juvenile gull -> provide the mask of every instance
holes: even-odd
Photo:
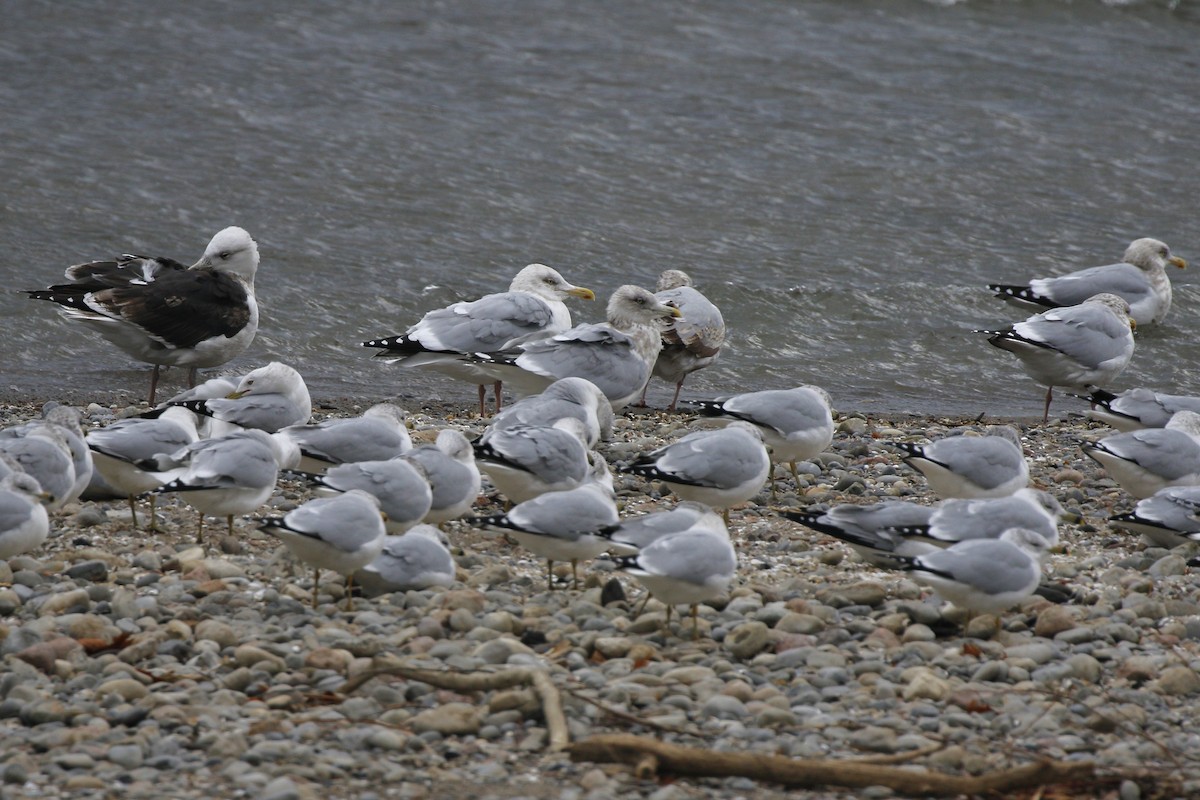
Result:
[[[582,324],[551,337],[535,340],[503,352],[475,354],[463,360],[507,383],[521,396],[541,392],[556,380],[567,377],[582,377],[596,385],[609,400],[615,411],[637,398],[649,377],[661,345],[662,319],[682,317],[678,309],[664,305],[649,290],[627,284],[614,291],[607,306],[607,323]]]
[[[254,292],[254,278],[260,260],[256,243],[244,229],[230,226],[214,235],[200,260],[190,267],[169,258],[123,255],[112,261],[97,261],[70,266],[65,274],[71,282],[28,292],[30,297],[58,303],[66,317],[83,322],[135,359],[154,365],[148,403],[153,406],[161,366],[189,367],[189,385],[194,385],[197,368],[221,365],[244,351],[254,338],[258,325],[258,309]]]
[[[830,396],[822,387],[804,385],[792,389],[754,391],[709,401],[693,401],[701,416],[709,421],[724,425],[734,420],[743,420],[752,424],[760,430],[773,464],[788,463],[794,479],[798,480],[796,462],[816,457],[831,444],[834,431]]]
[[[1200,414],[1186,410],[1177,412],[1164,428],[1155,428],[1119,433],[1105,437],[1092,444],[1084,444],[1082,448],[1085,454],[1100,464],[1112,479],[1137,498],[1146,498],[1167,487],[1200,485]]]
[[[380,348],[376,357],[407,367],[427,367],[461,380],[478,384],[480,415],[485,416],[485,384],[494,383],[495,410],[499,411],[501,402],[500,383],[459,359],[465,354],[503,351],[528,341],[562,332],[571,327],[570,313],[564,301],[567,297],[594,299],[592,290],[570,284],[556,270],[541,264],[531,264],[522,269],[513,279],[507,292],[488,295],[472,302],[460,302],[428,313],[404,333],[368,340],[362,346]]]
[[[1054,386],[1078,389],[1109,383],[1126,368],[1134,351],[1132,328],[1135,324],[1130,316],[1128,303],[1117,295],[1102,293],[1093,296],[1079,304],[1051,310],[999,331],[979,331],[989,335],[988,343],[1017,355],[1025,372],[1038,383],[1047,387],[1043,421],[1047,421]]]
[[[312,500],[280,517],[263,518],[260,522],[260,528],[279,538],[290,551],[314,570],[312,608],[317,608],[320,570],[325,568],[345,576],[347,609],[353,608],[352,589],[354,572],[368,565],[378,557],[384,547],[386,533],[378,499],[369,493],[356,489],[331,497]]]
[[[173,453],[198,440],[194,414],[186,409],[175,407],[165,409],[157,419],[131,417],[118,420],[105,427],[89,431],[85,438],[87,445],[91,449],[95,468],[113,489],[128,497],[133,526],[138,528],[135,498],[156,488],[162,484],[161,474],[153,462],[158,455]],[[151,494],[150,529],[157,530],[154,504],[156,495]]]
[[[433,586],[451,586],[456,578],[456,564],[446,544],[444,534],[433,525],[417,525],[402,535],[390,535],[385,537],[382,551],[373,561],[353,573],[353,581],[369,596],[429,588]]]
[[[716,362],[725,339],[725,325],[720,310],[699,291],[693,288],[692,278],[683,271],[672,269],[663,272],[658,281],[655,295],[661,302],[679,309],[683,316],[668,323],[662,331],[662,347],[653,366],[652,375],[675,385],[675,391],[667,411],[675,411],[683,381],[690,374]],[[642,388],[640,405],[645,406],[646,387]]]
[[[435,444],[420,445],[402,455],[400,459],[412,462],[421,468],[431,489],[431,508],[422,521],[436,525],[460,518],[469,511],[480,494],[481,486],[481,475],[475,460],[472,444],[460,431],[445,428],[438,433]]]
[[[385,402],[373,405],[357,417],[328,419],[318,423],[286,426],[279,431],[298,445],[302,456],[301,469],[311,472],[316,472],[337,464],[392,459],[413,448],[406,424],[407,412],[394,404]]]
[[[1120,431],[1128,431],[1149,428],[1163,428],[1177,411],[1185,410],[1200,412],[1200,396],[1174,395],[1157,392],[1144,388],[1134,388],[1115,394],[1096,387],[1090,387],[1090,395],[1080,397],[1093,403],[1093,407],[1083,414],[1089,418],[1103,422]]]
[[[736,572],[737,556],[728,537],[705,526],[665,535],[656,539],[634,555],[618,556],[614,559],[617,567],[637,579],[652,595],[666,606],[666,623],[669,627],[671,606],[681,604],[690,604],[693,623],[693,638],[698,635],[698,603],[716,598],[726,591]]]
[[[213,433],[218,435],[240,428],[252,428],[274,433],[285,427],[307,423],[312,414],[311,397],[303,378],[294,368],[280,362],[272,362],[245,374],[238,383],[235,391],[221,398],[172,402],[203,416],[211,417],[214,422]]]
[[[1029,468],[1021,447],[1018,432],[1010,426],[994,426],[995,433],[981,436],[967,435],[949,436],[927,444],[887,442],[891,446],[904,452],[904,462],[925,476],[931,489],[942,498],[977,498],[1008,496],[1029,483]]]
[[[40,547],[49,535],[49,517],[41,501],[47,499],[37,480],[31,475],[21,472],[13,472],[0,479],[0,562]]]
[[[232,536],[234,515],[250,513],[259,508],[270,496],[275,487],[278,472],[277,447],[269,434],[257,429],[248,429],[217,438],[197,441],[168,456],[158,456],[156,460],[163,469],[176,468],[165,477],[174,476],[152,491],[158,494],[180,493],[184,500],[198,511],[197,542],[203,541],[203,519],[205,515],[227,517],[228,531]]]
[[[571,563],[573,587],[578,589],[577,566],[579,561],[596,557],[610,546],[603,535],[612,531],[619,521],[612,481],[605,460],[598,454],[593,453],[591,471],[587,480],[574,489],[544,493],[519,503],[504,514],[475,518],[472,522],[482,527],[502,531],[516,540],[519,545],[546,560],[548,589],[553,590],[553,561],[567,561]]]
[[[729,507],[751,499],[762,489],[770,470],[770,460],[759,429],[750,423],[738,420],[720,429],[694,432],[638,458],[623,470],[661,482],[682,499],[703,503],[724,510],[727,519]]]
[[[521,503],[543,493],[575,488],[587,478],[590,467],[587,448],[581,439],[582,425],[574,418],[563,418],[550,427],[518,425],[498,430],[490,428],[474,445],[476,463],[481,471],[487,474],[497,489],[513,503]]]
[[[997,296],[1015,305],[1035,311],[1078,304],[1098,293],[1107,292],[1124,298],[1130,304],[1130,313],[1138,325],[1161,323],[1171,307],[1172,295],[1171,283],[1165,268],[1169,265],[1183,269],[1187,263],[1181,258],[1173,256],[1165,243],[1151,238],[1141,238],[1132,242],[1126,250],[1121,263],[1093,267],[1055,277],[1035,279],[1024,285],[989,284],[988,288],[996,292]]]
[[[1111,524],[1143,535],[1154,546],[1172,548],[1191,542],[1200,541],[1200,486],[1165,487],[1149,497],[1139,500],[1133,511],[1112,516],[1109,520]]]
[[[589,447],[594,447],[599,441],[611,439],[614,416],[612,408],[604,394],[591,381],[576,377],[567,377],[555,381],[539,394],[530,395],[519,400],[496,415],[491,424],[492,429],[501,429],[520,424],[529,425],[551,425],[566,417],[573,417],[582,423],[585,431],[584,440]]]
[[[304,480],[322,497],[357,489],[368,492],[379,500],[381,510],[386,516],[386,527],[389,533],[401,534],[421,522],[431,509],[432,492],[422,469],[414,462],[399,459],[351,462],[332,466],[323,474],[285,469],[283,475]]]

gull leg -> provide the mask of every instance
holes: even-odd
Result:
[[[693,624],[693,628],[692,639],[694,640],[698,638],[698,604],[691,604],[691,613]]]
[[[683,380],[680,380],[676,385],[674,394],[671,402],[667,409],[668,412],[675,412],[677,403],[681,390]]]
[[[148,404],[154,407],[157,386],[160,374],[160,365],[155,364],[153,368],[150,387]]]
[[[547,558],[547,581],[548,591],[554,591],[553,582],[553,560]]]
[[[639,401],[635,404],[635,407],[642,408],[646,407],[646,397],[648,386],[649,381],[647,381],[643,386],[642,392]]]
[[[495,412],[499,413],[502,407],[502,381],[495,381],[493,385],[494,404]]]
[[[230,514],[227,518],[228,528],[228,534],[231,538],[233,536],[234,526],[234,515]]]
[[[579,559],[571,559],[572,574],[573,586],[573,590],[578,590],[577,565]]]
[[[486,390],[484,384],[478,384],[478,394],[480,413],[480,417],[481,419],[486,417]]]
[[[194,367],[190,367],[188,374],[188,387],[193,388],[196,386],[198,377],[198,368]]]
[[[353,574],[346,576],[345,586],[346,596],[346,611],[351,612],[354,610],[354,605],[352,593],[353,585]]]
[[[312,608],[315,610],[318,606],[318,599],[319,577],[320,572],[319,568],[314,567],[313,573],[314,573],[313,581]]]
[[[204,516],[203,512],[199,512],[198,519],[197,530],[197,534],[196,543],[203,543],[203,526]]]
[[[136,511],[136,503],[134,495],[130,494],[128,498],[129,505],[131,512],[133,528],[136,530],[138,529],[138,523]]]
[[[634,619],[636,619],[642,615],[645,611],[647,605],[652,595],[647,591],[645,596],[640,607],[634,615]]]
[[[159,531],[156,515],[156,494],[150,494],[150,521],[149,530],[154,531]]]
[[[1046,394],[1044,412],[1043,422],[1045,425],[1048,421],[1048,414],[1052,396],[1053,387],[1051,385],[1048,389]]]
[[[666,612],[663,631],[664,635],[670,635],[670,628],[669,626],[672,607],[669,603],[666,607]]]

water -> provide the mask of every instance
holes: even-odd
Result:
[[[238,223],[257,237],[263,257],[257,284],[264,324],[252,348],[227,367],[240,372],[277,358],[302,370],[316,398],[434,397],[471,403],[473,388],[371,361],[360,340],[401,331],[428,309],[503,288],[519,267],[545,262],[604,297],[623,282],[651,285],[663,268],[684,268],[724,312],[731,338],[720,363],[688,379],[685,396],[817,382],[846,410],[1013,415],[1040,414],[1042,393],[1007,355],[970,331],[1023,318],[981,287],[1117,260],[1131,239],[1152,235],[1195,262],[1200,115],[1197,41],[1200,14],[1186,3],[801,1],[525,2],[198,2],[155,9],[134,1],[79,4],[9,0],[0,4],[0,161],[4,284],[13,289],[48,286],[68,264],[133,251],[195,260],[214,231]],[[7,335],[0,342],[0,397],[83,400],[142,396],[148,370],[16,291],[0,294]],[[1166,325],[1140,331],[1134,361],[1117,384],[1200,392],[1200,294],[1193,271],[1175,272],[1175,306]],[[601,303],[572,305],[577,320],[601,319]],[[655,381],[650,400],[665,403],[669,388]],[[183,384],[177,369],[165,378],[168,390]]]

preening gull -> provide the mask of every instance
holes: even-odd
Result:
[[[564,301],[567,297],[595,299],[592,290],[570,284],[555,270],[543,264],[531,264],[520,270],[513,279],[507,292],[488,295],[472,302],[460,302],[428,313],[404,333],[368,340],[362,345],[381,349],[375,356],[406,367],[428,367],[458,379],[478,384],[481,417],[485,415],[485,384],[494,383],[496,412],[501,408],[500,384],[459,359],[465,354],[503,351],[528,341],[562,332],[571,327],[570,313]]]
[[[1111,524],[1141,534],[1154,546],[1172,548],[1191,542],[1200,541],[1200,486],[1165,487],[1149,497],[1139,500],[1133,511],[1112,516],[1109,520]]]
[[[1146,498],[1167,487],[1200,485],[1200,414],[1186,410],[1177,412],[1164,428],[1153,428],[1119,433],[1105,437],[1094,443],[1082,445],[1083,452],[1102,466],[1111,478],[1137,498]]]
[[[1092,402],[1093,407],[1083,413],[1089,418],[1103,422],[1120,431],[1128,431],[1146,428],[1163,428],[1177,411],[1185,410],[1200,412],[1200,396],[1174,395],[1157,392],[1144,388],[1132,388],[1117,394],[1090,386],[1090,396],[1077,395]]]
[[[164,471],[174,468],[165,478],[171,478],[152,491],[159,494],[178,493],[199,512],[197,528],[197,542],[202,541],[204,515],[226,516],[230,535],[233,531],[233,515],[253,512],[269,498],[275,487],[278,472],[277,447],[269,434],[257,429],[248,429],[217,438],[197,441],[168,456],[158,456],[156,460]]]
[[[294,368],[280,362],[272,362],[245,374],[238,383],[235,391],[221,398],[172,402],[203,416],[211,417],[214,422],[212,432],[218,435],[240,428],[252,428],[274,433],[285,427],[306,423],[312,415],[311,397],[303,378]],[[146,416],[157,413],[152,410]]]
[[[372,562],[353,573],[353,581],[369,596],[377,596],[384,593],[425,589],[432,586],[451,586],[456,578],[456,565],[445,541],[444,534],[436,527],[429,525],[418,525],[403,535],[390,535],[385,537],[382,551]]]
[[[41,501],[47,498],[36,478],[23,472],[13,472],[0,479],[0,560],[5,560],[37,548],[45,541],[49,533],[49,521],[47,512]]]
[[[200,260],[190,267],[168,258],[124,254],[113,261],[96,261],[70,266],[64,275],[72,282],[29,292],[30,297],[58,303],[66,317],[85,323],[135,359],[154,365],[148,403],[154,405],[160,366],[189,367],[189,385],[194,385],[197,368],[222,365],[245,350],[257,332],[259,314],[254,292],[254,278],[260,260],[256,242],[241,227],[228,227],[214,235]]]
[[[725,510],[726,516],[730,507],[753,498],[762,489],[770,470],[770,460],[759,429],[750,423],[738,420],[720,429],[697,431],[640,457],[623,469],[651,480],[660,481],[683,500],[691,500]]]
[[[389,533],[401,534],[421,522],[430,511],[432,500],[432,492],[423,470],[416,462],[400,459],[388,459],[345,463],[332,466],[323,474],[291,470],[284,470],[284,476],[302,479],[315,489],[318,495],[328,496],[356,489],[368,492],[379,500],[381,511],[386,515],[386,526]]]
[[[1172,299],[1171,283],[1164,267],[1168,265],[1183,269],[1187,263],[1181,258],[1172,256],[1167,245],[1155,239],[1141,238],[1132,242],[1126,250],[1121,263],[1088,268],[1056,277],[1035,279],[1024,285],[989,284],[987,288],[997,292],[997,296],[1015,305],[1036,311],[1079,304],[1097,293],[1107,292],[1124,298],[1130,304],[1130,314],[1139,326],[1163,322],[1170,308]]]
[[[925,476],[932,490],[943,498],[983,498],[1008,496],[1029,483],[1029,468],[1021,447],[1018,432],[1010,426],[994,426],[991,433],[982,436],[968,435],[949,436],[927,444],[887,442],[891,446],[904,452],[904,462]]]
[[[637,579],[653,597],[666,605],[666,623],[669,627],[671,606],[679,604],[690,604],[693,623],[693,637],[698,636],[698,603],[716,598],[726,591],[735,574],[737,563],[736,553],[727,535],[707,527],[699,527],[665,535],[656,539],[634,555],[618,556],[614,559],[617,567]]]
[[[161,454],[173,453],[197,440],[196,416],[185,408],[173,407],[165,409],[157,419],[131,417],[118,420],[107,426],[89,431],[84,439],[92,452],[95,468],[112,488],[128,497],[133,525],[138,528],[135,498],[162,485],[162,478],[156,464],[147,464]],[[157,529],[154,507],[155,495],[151,494],[150,530]]]
[[[1018,528],[1005,531],[998,539],[974,539],[961,542],[942,550],[902,559],[902,568],[912,573],[913,578],[933,588],[940,597],[969,612],[999,613],[1019,603],[1033,594],[1040,584],[1042,576],[1042,558],[1049,545],[1039,533]]]
[[[798,480],[796,462],[816,457],[831,444],[834,431],[830,396],[822,387],[805,385],[790,389],[754,391],[709,401],[691,401],[705,420],[725,425],[734,420],[743,420],[758,427],[769,450],[772,463],[789,463],[794,479]]]
[[[288,426],[279,431],[298,445],[302,456],[301,468],[310,472],[316,472],[337,464],[390,459],[405,453],[413,447],[406,424],[407,412],[394,404],[385,402],[373,405],[357,417],[328,419],[318,423]]]
[[[579,561],[596,557],[610,546],[604,535],[614,529],[619,521],[612,481],[605,461],[599,454],[593,453],[590,478],[574,489],[544,493],[519,503],[504,514],[475,518],[473,522],[482,527],[502,531],[516,540],[519,545],[546,560],[548,589],[553,589],[553,561],[571,562],[573,587],[578,589],[577,566]]]
[[[295,556],[314,569],[312,607],[317,608],[320,570],[327,568],[346,577],[346,598],[348,610],[353,606],[352,592],[353,574],[376,559],[383,550],[386,533],[378,499],[365,491],[355,489],[336,496],[312,500],[280,517],[263,518],[260,522],[260,528],[278,537]]]
[[[1080,304],[1043,312],[1003,330],[981,332],[988,335],[990,343],[1017,356],[1027,374],[1038,383],[1047,387],[1043,422],[1047,421],[1054,386],[1079,389],[1110,382],[1126,368],[1134,351],[1132,329],[1135,324],[1130,316],[1128,303],[1116,295],[1103,293],[1092,296]]]
[[[505,382],[520,396],[543,391],[556,380],[567,377],[582,377],[596,385],[609,400],[614,410],[618,410],[638,397],[649,376],[662,344],[662,319],[682,317],[678,309],[662,304],[649,290],[626,284],[613,292],[607,307],[607,323],[578,325],[557,335],[532,341],[511,350],[497,353],[483,353],[464,357],[464,361]]]
[[[460,518],[469,511],[480,494],[481,486],[481,474],[475,462],[473,445],[460,431],[448,428],[439,431],[435,443],[418,446],[402,455],[400,459],[410,461],[421,468],[431,489],[431,508],[424,518],[424,522],[436,525]]]
[[[655,295],[661,302],[679,309],[683,316],[668,323],[662,331],[662,347],[653,366],[652,375],[675,385],[675,391],[667,411],[675,410],[683,383],[688,375],[715,363],[725,339],[725,325],[720,310],[699,291],[694,289],[691,277],[681,270],[671,269],[660,274]],[[643,386],[640,404],[644,406],[646,390]]]

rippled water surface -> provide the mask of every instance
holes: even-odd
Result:
[[[1040,414],[1041,392],[1006,354],[970,331],[1022,318],[982,288],[990,280],[1012,281],[1117,260],[1131,239],[1154,235],[1190,261],[1200,261],[1197,191],[1200,160],[1200,13],[1166,3],[1036,2],[603,2],[201,2],[149,8],[140,2],[5,2],[0,38],[0,240],[8,289],[48,286],[71,263],[133,251],[194,261],[216,229],[238,223],[257,237],[263,257],[257,284],[264,319],[259,338],[230,368],[240,372],[275,358],[300,368],[316,396],[474,398],[471,388],[371,361],[360,340],[401,330],[431,307],[501,289],[524,263],[547,262],[604,298],[621,283],[652,285],[661,269],[682,267],[724,312],[731,338],[719,365],[692,377],[685,388],[702,395],[811,382],[827,387],[841,410]],[[0,395],[83,399],[141,396],[148,371],[44,305],[11,290],[0,296],[7,335],[0,340]],[[1119,383],[1200,393],[1200,293],[1192,270],[1175,274],[1176,305],[1166,325],[1140,332],[1134,361]],[[573,305],[577,320],[600,319],[603,303]],[[670,396],[657,382],[651,401]]]

